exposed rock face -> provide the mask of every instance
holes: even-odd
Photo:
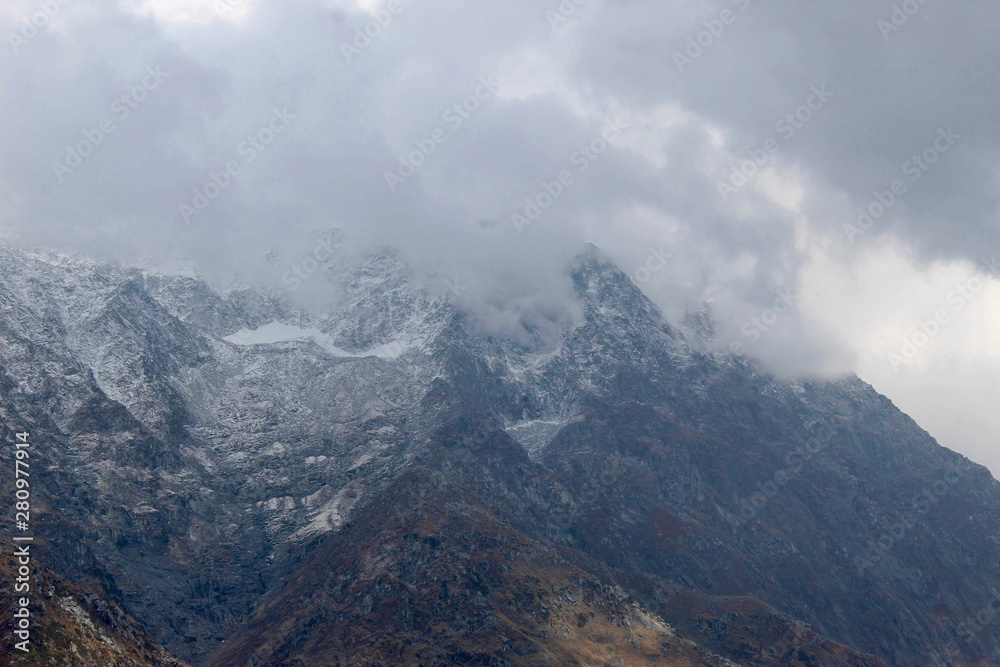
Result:
[[[6,428],[33,432],[35,528],[47,540],[41,562],[90,597],[136,619],[135,629],[195,665],[536,665],[953,665],[1000,664],[1000,621],[975,620],[1000,588],[1000,486],[985,469],[942,447],[858,378],[796,383],[776,382],[747,359],[698,351],[594,248],[571,269],[585,317],[555,348],[473,336],[447,300],[414,287],[392,254],[368,257],[328,277],[345,296],[336,312],[315,316],[248,288],[219,293],[192,275],[160,274],[47,253],[0,250],[0,418]],[[702,312],[685,324],[710,338],[711,322]]]
[[[117,605],[62,578],[45,568],[33,568],[30,575],[30,591],[15,592],[12,583],[18,575],[18,560],[6,554],[0,561],[0,572],[4,585],[0,590],[0,622],[5,644],[0,664],[24,666],[59,665],[90,667],[190,667],[152,641],[140,624]],[[26,594],[31,596],[29,635],[26,644],[23,637],[12,640],[15,628],[21,627],[14,617],[15,599]],[[31,546],[44,549],[51,545],[40,542]],[[13,641],[22,644],[23,651],[12,647]]]

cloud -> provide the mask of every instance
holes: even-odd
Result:
[[[282,272],[315,245],[317,234],[336,225],[356,247],[396,246],[423,276],[465,284],[462,302],[481,326],[517,335],[528,322],[571,322],[574,310],[561,268],[585,240],[597,243],[634,276],[655,249],[672,257],[640,285],[674,320],[691,301],[710,300],[719,322],[720,349],[738,343],[783,374],[844,371],[858,361],[857,330],[842,330],[822,317],[825,296],[803,283],[820,261],[852,274],[860,256],[888,241],[907,249],[916,271],[927,273],[934,262],[975,263],[986,249],[998,249],[997,195],[1000,190],[995,39],[1000,13],[985,1],[927,2],[901,19],[890,3],[810,3],[779,7],[759,0],[586,2],[565,13],[558,2],[463,3],[455,1],[223,0],[234,12],[222,12],[209,0],[66,1],[27,43],[13,45],[0,63],[4,133],[0,151],[0,224],[5,238],[137,258],[146,255],[190,258],[220,281],[241,274],[280,288]],[[68,174],[53,167],[107,120],[115,126]],[[18,35],[40,4],[17,0],[0,13],[1,32]],[[860,236],[844,229],[893,189],[894,180],[907,187]],[[142,82],[150,66],[170,74],[121,118],[120,105]],[[803,293],[802,300],[763,330],[753,319],[767,317],[781,292]],[[600,144],[603,129],[621,117],[629,120],[620,136]],[[293,118],[281,133],[267,131],[276,112]],[[553,198],[527,226],[516,222],[547,197]],[[181,205],[194,206],[200,192],[208,204],[186,220]],[[932,154],[941,131],[956,138],[947,150]],[[742,172],[745,181],[724,197],[719,188]]]

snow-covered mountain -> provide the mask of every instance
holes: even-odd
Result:
[[[37,443],[36,520],[47,541],[39,552],[46,568],[126,613],[155,641],[191,664],[713,664],[1000,664],[1000,627],[974,620],[1000,585],[1000,486],[987,471],[939,445],[887,400],[857,378],[789,383],[774,380],[747,358],[704,352],[668,323],[623,273],[591,246],[569,268],[584,315],[555,345],[471,334],[461,310],[418,285],[391,251],[361,258],[327,278],[342,297],[328,312],[306,312],[281,297],[244,286],[217,291],[194,273],[125,267],[47,251],[0,249],[0,418],[6,431],[29,430]]]

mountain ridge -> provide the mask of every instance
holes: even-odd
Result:
[[[784,382],[769,376],[750,359],[693,348],[628,278],[592,246],[569,269],[583,314],[555,346],[471,334],[462,310],[411,283],[392,253],[372,256],[324,278],[348,297],[330,314],[308,314],[280,297],[242,288],[222,293],[188,274],[168,275],[44,253],[0,249],[0,348],[3,419],[47,436],[49,496],[62,499],[84,488],[78,503],[48,513],[47,530],[64,520],[85,527],[79,539],[95,560],[54,553],[53,568],[102,565],[114,583],[94,584],[93,594],[112,595],[163,645],[192,664],[286,664],[287,659],[394,665],[400,659],[451,665],[465,653],[486,664],[541,664],[544,659],[599,665],[620,658],[664,664],[770,664],[766,651],[777,646],[821,664],[989,664],[1000,643],[986,631],[965,642],[956,620],[976,616],[983,587],[1000,586],[1000,487],[985,469],[944,448],[858,378]],[[314,625],[291,626],[257,644],[252,630],[282,594],[309,599],[308,583],[325,580],[324,562],[350,574],[380,549],[393,556],[367,587],[405,581],[428,594],[446,572],[453,588],[479,600],[478,617],[504,628],[502,641],[455,625],[440,640],[460,648],[451,658],[425,636],[419,656],[405,648],[406,627],[368,647],[339,630],[337,644],[295,652]],[[567,628],[569,603],[547,617],[536,604],[510,607],[512,592],[524,588],[548,606],[569,579],[593,581],[581,627]],[[261,329],[271,321],[317,331],[350,356],[339,356],[312,339],[240,344],[234,335]],[[464,558],[486,548],[493,574],[486,584],[462,572]],[[440,603],[410,617],[454,625],[456,611]],[[364,594],[355,609],[331,597],[318,608],[341,614],[367,610]],[[532,580],[516,554],[533,554],[548,579]],[[412,497],[439,532],[418,521],[396,497]],[[418,543],[426,568],[415,570],[401,555]],[[621,619],[641,619],[645,634],[631,637]],[[605,646],[587,629],[593,622],[609,640]],[[374,617],[391,618],[372,601]]]

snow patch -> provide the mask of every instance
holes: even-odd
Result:
[[[573,419],[556,420],[526,420],[507,425],[505,430],[512,438],[522,445],[532,458],[537,458],[541,452],[555,437],[563,427],[570,423]]]
[[[362,490],[356,483],[350,483],[339,491],[335,497],[321,507],[310,523],[302,528],[293,535],[293,539],[324,533],[338,529],[343,526],[351,510],[361,497]]]
[[[295,499],[288,496],[271,498],[266,501],[261,501],[257,503],[258,508],[262,506],[272,511],[282,511],[287,512],[295,509],[296,505]]]
[[[421,346],[424,342],[424,338],[414,338],[386,343],[360,353],[352,353],[336,346],[330,336],[316,328],[304,328],[276,321],[272,322],[254,330],[243,329],[223,339],[238,346],[269,345],[288,342],[312,341],[333,356],[343,358],[356,358],[375,357],[383,359],[392,359],[397,358],[407,351]]]

